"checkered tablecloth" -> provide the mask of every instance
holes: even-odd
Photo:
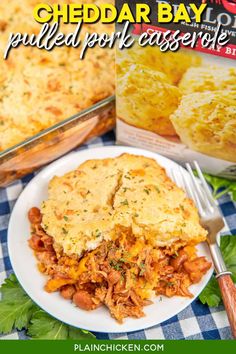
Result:
[[[177,315],[157,326],[148,329],[127,334],[126,333],[112,334],[94,333],[98,339],[232,339],[226,314],[223,307],[213,308],[203,305],[196,299],[190,306]],[[7,231],[10,214],[19,195],[27,184],[35,175],[31,174],[18,181],[6,188],[0,188],[0,238],[1,242],[0,251],[0,284],[12,271],[12,266],[8,255],[7,242]],[[236,235],[236,207],[227,195],[220,199],[220,206],[227,226],[224,230],[223,234],[232,234]],[[111,132],[102,137],[92,141],[88,144],[81,147],[80,149],[89,148],[106,145],[113,145],[115,140],[113,132]],[[0,336],[0,339],[26,339],[25,331],[19,331],[6,336]]]

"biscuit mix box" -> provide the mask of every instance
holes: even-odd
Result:
[[[117,139],[118,143],[135,146],[151,150],[166,156],[181,163],[197,160],[204,171],[208,173],[236,179],[236,30],[236,1],[214,0],[206,2],[207,6],[202,15],[201,22],[157,23],[157,9],[158,3],[170,3],[176,11],[181,3],[189,6],[189,1],[154,1],[145,1],[152,8],[151,23],[130,24],[129,30],[136,43],[130,48],[121,50],[117,49]],[[183,47],[177,51],[162,52],[158,45],[141,47],[137,42],[143,32],[150,34],[156,31],[164,32],[168,30],[193,33],[206,32],[213,36],[220,28],[221,33],[227,33],[229,41],[225,46],[216,46],[216,48],[203,48],[200,42],[194,49]],[[128,1],[129,6],[135,14],[136,5],[139,1]],[[117,0],[116,5],[121,8],[125,1]],[[122,30],[125,24],[119,24],[116,29]],[[192,1],[199,7],[202,1]]]

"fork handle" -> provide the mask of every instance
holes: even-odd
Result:
[[[221,292],[223,301],[225,308],[229,321],[233,337],[236,339],[236,289],[230,275],[232,273],[228,271],[223,258],[221,252],[220,248],[216,242],[212,243],[209,243],[209,246],[213,261],[216,274],[216,278],[218,282]]]
[[[219,274],[217,278],[218,282],[221,292],[223,301],[225,308],[229,321],[230,324],[233,337],[236,339],[236,288],[229,274]]]

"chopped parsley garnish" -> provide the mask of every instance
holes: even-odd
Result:
[[[146,188],[144,188],[144,192],[149,195],[150,194],[150,190]]]
[[[172,287],[175,283],[170,281],[165,284],[169,287]]]
[[[128,206],[129,204],[128,205],[128,200],[126,198],[125,200],[120,203],[120,204]]]
[[[139,266],[141,270],[139,274],[141,277],[145,272],[145,263],[141,262]]]
[[[65,221],[68,221],[68,217],[66,216],[63,217]]]
[[[110,266],[114,269],[119,271],[119,270],[123,269],[122,268],[120,263],[113,260],[110,261]]]
[[[177,258],[179,254],[176,250],[175,252],[176,253],[172,255],[172,258]]]
[[[68,234],[68,230],[66,230],[63,226],[62,230],[65,235]]]
[[[95,232],[95,237],[97,237],[97,238],[101,236],[101,231],[98,229],[96,229]]]

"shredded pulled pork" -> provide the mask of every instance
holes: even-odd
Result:
[[[188,289],[191,284],[199,282],[211,265],[204,257],[197,257],[194,248],[189,246],[181,246],[176,253],[176,246],[171,249],[154,247],[142,239],[135,238],[130,230],[123,228],[117,230],[117,238],[113,241],[104,241],[94,251],[86,252],[79,258],[75,255],[69,257],[54,245],[53,238],[46,234],[40,225],[41,221],[40,212],[38,208],[33,208],[28,212],[32,231],[29,245],[34,251],[39,263],[39,270],[50,277],[44,287],[47,292],[60,291],[61,295],[68,300],[73,301],[75,305],[85,310],[93,310],[103,304],[107,306],[112,316],[121,324],[125,317],[134,317],[138,318],[144,316],[143,307],[152,303],[150,299],[154,295],[163,295],[170,297],[175,295],[187,297],[193,296]]]

